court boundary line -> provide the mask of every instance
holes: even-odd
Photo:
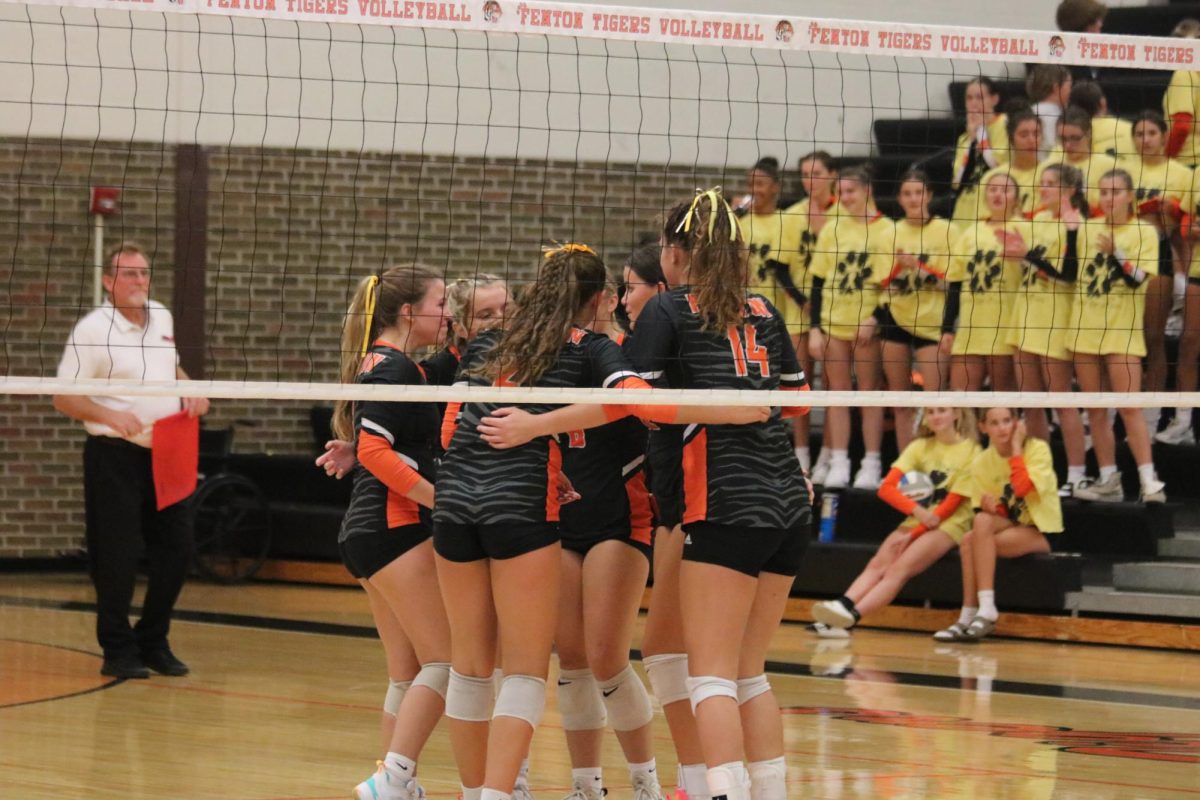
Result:
[[[1200,711],[1200,697],[1107,689],[993,679],[992,693],[1074,701],[1093,702],[1132,706],[1168,708],[1189,711]],[[315,635],[343,636],[352,638],[377,639],[377,632],[369,626],[228,613],[176,609],[174,616],[176,621]],[[21,607],[81,613],[95,613],[95,603],[73,600],[57,600],[0,595],[0,606]],[[889,671],[888,675],[903,685],[925,688],[964,690],[959,676]],[[768,660],[765,671],[788,676],[843,680],[855,671],[851,667],[835,675],[815,674],[810,664]],[[642,661],[641,651],[633,649],[630,657]]]

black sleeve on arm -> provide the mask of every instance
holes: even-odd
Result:
[[[772,259],[765,261],[765,265],[774,275],[777,283],[793,301],[802,306],[809,300],[795,284],[791,275],[789,266],[782,262]]]
[[[1061,275],[1061,279],[1067,282],[1073,283],[1077,280],[1079,267],[1078,258],[1078,238],[1079,230],[1067,230],[1067,242],[1062,265]]]
[[[948,333],[952,334],[956,332],[960,312],[962,285],[961,280],[949,284],[947,292],[942,325],[942,334]]]
[[[813,286],[809,304],[810,320],[811,318],[810,328],[821,328],[822,294],[823,293],[824,279],[819,277],[813,277]]]

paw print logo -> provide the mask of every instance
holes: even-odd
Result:
[[[801,233],[799,248],[799,254],[804,268],[808,269],[811,265],[813,257],[813,248],[817,240],[817,235],[811,231],[806,230]]]
[[[970,291],[975,294],[990,292],[1002,274],[1002,266],[998,258],[999,254],[997,250],[977,250],[967,266],[967,270],[970,275]]]
[[[1159,188],[1152,188],[1139,186],[1135,192],[1136,201],[1140,203],[1158,198],[1162,196],[1162,190]]]
[[[1024,498],[1017,497],[1011,483],[1005,485],[1003,492],[1000,498],[999,502],[1007,518],[1012,522],[1017,523],[1027,506]]]
[[[1092,297],[1099,297],[1108,295],[1119,278],[1121,268],[1109,254],[1099,253],[1084,267],[1082,277],[1085,283],[1087,296]]]
[[[928,474],[935,488],[933,494],[920,504],[927,508],[933,508],[937,506],[946,499],[949,493],[947,483],[949,475],[944,472],[933,470]]]
[[[915,291],[922,289],[932,289],[937,287],[940,282],[938,276],[923,269],[919,271],[913,282]],[[929,254],[922,253],[918,257],[918,262],[923,266],[927,266],[929,262]]]
[[[835,288],[839,294],[850,294],[862,290],[866,283],[873,273],[873,268],[868,265],[869,253],[865,252],[850,251],[837,265],[835,272]]]
[[[902,296],[907,296],[915,293],[917,289],[913,278],[908,274],[904,274],[895,279],[890,285],[895,293]]]

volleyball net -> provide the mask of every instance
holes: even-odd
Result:
[[[721,186],[747,241],[750,287],[772,299],[804,351],[814,323],[840,343],[875,340],[879,365],[901,357],[920,375],[914,351],[936,344],[946,376],[954,357],[1004,358],[1019,350],[1070,362],[1074,349],[1120,351],[1135,359],[1160,346],[1167,367],[1139,394],[1055,391],[985,376],[951,396],[949,377],[919,393],[877,379],[862,389],[766,397],[774,405],[979,405],[1108,407],[1197,405],[1200,394],[1170,392],[1181,340],[1195,205],[1186,150],[1168,174],[1134,122],[1143,111],[1161,112],[1172,71],[1190,69],[1200,58],[1196,40],[955,27],[549,2],[354,0],[39,0],[0,4],[1,269],[5,272],[0,393],[17,394],[170,394],[246,400],[463,399],[561,402],[619,398],[610,391],[339,385],[340,329],[357,282],[394,264],[420,261],[452,280],[497,275],[517,297],[535,277],[544,245],[584,241],[601,254],[616,277],[637,246],[658,241],[664,213],[702,188]],[[130,239],[142,244],[154,269],[152,295],[176,314],[176,345],[191,382],[54,378],[68,332],[99,298],[105,248]],[[1100,253],[1097,236],[1127,223],[1112,219],[1115,169],[1132,178],[1126,203],[1151,228]],[[1068,70],[1095,78],[1077,102],[1103,100],[1086,118],[1033,104],[1062,92]],[[1081,201],[1074,281],[1066,281],[1063,186],[1076,179]],[[658,389],[642,402],[764,403],[761,393],[708,392],[704,398]],[[866,163],[867,200],[856,205],[845,179]],[[810,308],[816,271],[823,275],[822,308]],[[1036,257],[1005,254],[1015,235]],[[902,224],[933,215],[946,221],[936,228]],[[948,320],[944,305],[957,291],[959,313]],[[1161,323],[1165,339],[1144,328]]]

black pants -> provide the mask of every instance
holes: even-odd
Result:
[[[192,555],[193,539],[185,501],[157,512],[150,450],[117,438],[89,436],[84,447],[84,471],[87,545],[90,559],[90,570],[97,597],[97,639],[107,658],[131,655],[166,647],[171,613],[186,576]],[[132,628],[129,619],[138,565],[145,555],[148,581],[141,620]]]

